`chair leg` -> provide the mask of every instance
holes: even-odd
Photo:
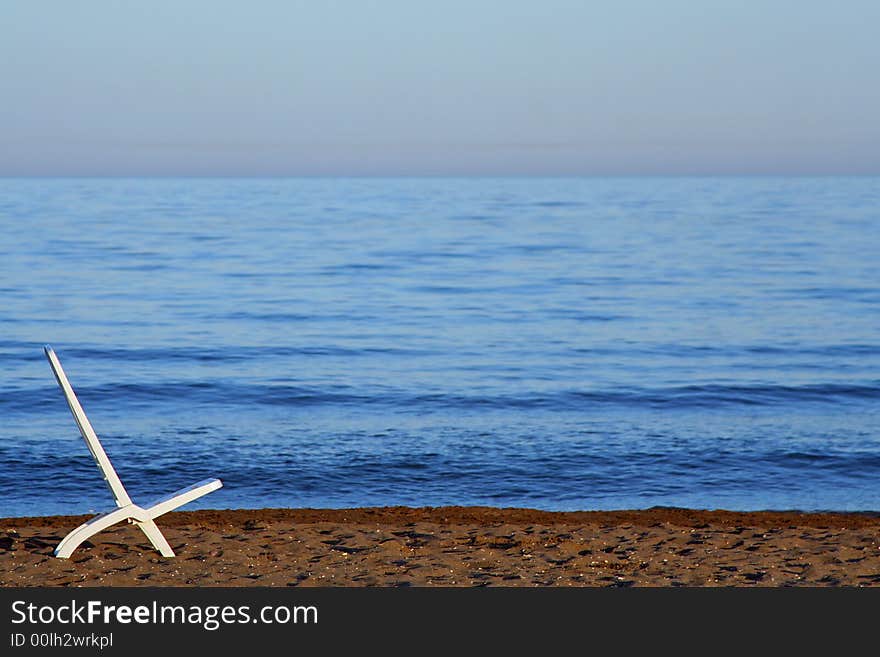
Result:
[[[85,540],[116,523],[131,517],[133,510],[131,506],[117,508],[110,512],[95,517],[70,532],[59,544],[54,552],[55,556],[59,558],[69,558],[73,551]]]
[[[143,507],[150,518],[155,518],[222,487],[222,482],[218,479],[214,478],[203,480],[186,488],[177,491],[160,499],[154,501]]]
[[[164,557],[168,558],[175,557],[175,553],[153,520],[146,520],[148,521],[136,523],[146,536],[157,551]]]

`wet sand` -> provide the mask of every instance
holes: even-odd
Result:
[[[64,535],[86,519],[88,515],[0,519],[0,586],[622,586],[880,586],[880,514],[805,514],[794,512],[761,512],[745,513],[659,508],[637,511],[555,513],[535,510],[479,507],[389,508],[329,509],[211,510],[169,513],[157,521],[178,556],[169,560],[157,555],[138,528],[125,524],[111,527],[77,549],[69,560],[53,558],[52,551]]]

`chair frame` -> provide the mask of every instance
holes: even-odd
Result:
[[[143,507],[133,503],[82,408],[53,349],[46,344],[44,351],[81,434],[116,502],[117,508],[94,517],[67,534],[54,551],[54,555],[59,558],[69,558],[73,552],[82,542],[101,531],[125,519],[138,526],[161,555],[167,558],[175,557],[175,553],[154,521],[159,516],[222,487],[222,482],[217,478],[206,479],[155,501]]]

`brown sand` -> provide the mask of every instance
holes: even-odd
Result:
[[[472,507],[411,508],[392,507],[337,510],[281,509],[176,512],[161,517],[158,522],[178,556],[172,560],[159,557],[136,527],[120,524],[101,533],[75,551],[70,560],[53,558],[52,553],[60,538],[87,518],[64,516],[0,520],[0,586],[526,586],[880,586],[880,517],[876,514],[804,514],[793,512],[744,513],[658,508],[642,511],[552,513],[537,510]]]

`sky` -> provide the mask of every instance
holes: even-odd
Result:
[[[0,175],[302,176],[321,175],[880,175],[880,1],[699,0],[579,0],[431,0],[306,0],[149,0],[0,0]]]

